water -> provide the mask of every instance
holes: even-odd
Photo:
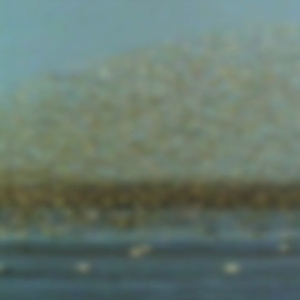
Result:
[[[32,296],[44,299],[135,299],[256,299],[298,299],[299,291],[300,245],[298,225],[286,225],[291,217],[295,220],[299,219],[299,213],[291,212],[289,217],[275,211],[260,214],[243,211],[237,212],[221,212],[212,211],[199,214],[193,222],[187,221],[178,226],[178,213],[168,213],[161,221],[160,228],[151,227],[140,229],[133,229],[128,231],[103,228],[91,235],[91,231],[81,239],[76,235],[58,238],[38,239],[31,235],[28,239],[0,242],[1,263],[0,268],[1,277],[0,286],[0,299],[32,299]],[[247,226],[247,230],[240,227],[240,223],[251,217],[258,221]],[[133,254],[132,248],[137,250],[146,245],[150,250],[139,256]],[[205,234],[197,226],[211,227],[213,222],[216,230]],[[173,221],[173,227],[168,229],[163,227],[164,219]],[[261,229],[255,227],[260,222],[266,225],[266,231],[261,235]],[[281,232],[277,227],[281,220]],[[251,237],[249,230],[256,235]]]

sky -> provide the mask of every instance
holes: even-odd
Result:
[[[300,1],[294,0],[127,0],[0,0],[0,92],[12,90],[22,83],[43,73],[67,71],[81,67],[110,56],[138,48],[161,43],[170,40],[192,37],[196,37],[211,29],[238,28],[254,23],[298,23],[300,8]]]

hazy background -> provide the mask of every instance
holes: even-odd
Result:
[[[300,1],[295,0],[151,0],[0,0],[0,90],[11,90],[24,80],[45,71],[56,71],[69,70],[108,56],[135,48],[155,44],[170,39],[177,39],[196,36],[205,31],[212,28],[233,28],[257,22],[274,23],[295,22],[299,19]]]

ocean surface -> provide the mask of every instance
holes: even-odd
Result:
[[[300,280],[299,276],[300,264],[299,212],[251,212],[247,211],[225,212],[210,211],[197,214],[190,212],[184,218],[182,212],[165,212],[150,226],[126,230],[103,226],[90,228],[75,225],[73,233],[49,237],[31,233],[27,237],[12,234],[5,238],[1,236],[0,247],[1,258],[0,265],[0,299],[6,299],[72,299],[163,299],[254,299],[259,300],[298,299],[300,290]]]

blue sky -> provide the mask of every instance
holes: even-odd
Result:
[[[177,39],[197,36],[201,33],[212,28],[235,28],[257,22],[274,23],[298,22],[300,9],[300,1],[296,0],[50,0],[0,0],[0,89],[4,90],[11,89],[20,83],[43,72],[68,70],[88,64],[106,57],[136,48],[159,43],[169,39]]]

